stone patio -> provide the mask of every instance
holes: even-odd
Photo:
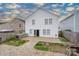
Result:
[[[66,54],[57,53],[53,52],[43,51],[37,50],[33,48],[36,43],[40,41],[49,42],[55,42],[53,43],[58,42],[60,42],[59,39],[48,38],[38,37],[25,37],[27,38],[23,38],[23,40],[28,40],[30,41],[26,43],[21,46],[15,47],[17,46],[13,46],[2,44],[0,44],[0,56],[64,56]]]

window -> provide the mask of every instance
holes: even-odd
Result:
[[[32,25],[35,25],[35,20],[32,20]]]
[[[52,24],[52,18],[48,18],[50,19],[45,19],[45,25],[50,24]]]
[[[32,29],[30,29],[29,32],[29,34],[32,34]]]
[[[49,19],[49,24],[52,24],[52,18]]]
[[[45,19],[45,25],[49,24],[48,23],[48,19]]]
[[[50,29],[43,29],[43,35],[50,35]]]
[[[47,29],[47,35],[50,35],[50,29]]]
[[[19,27],[21,27],[21,24],[19,24]]]
[[[43,35],[46,35],[46,29],[43,29]]]

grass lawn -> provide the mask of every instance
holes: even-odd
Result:
[[[66,47],[61,43],[56,43],[44,42],[41,41],[37,43],[34,47],[34,48],[39,50],[46,51],[57,52],[62,53],[66,53]]]
[[[14,46],[18,46],[22,45],[26,42],[28,42],[28,39],[27,41],[18,39],[13,38],[9,38],[11,39],[8,39],[2,43]]]

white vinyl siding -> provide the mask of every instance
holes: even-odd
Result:
[[[35,20],[32,20],[32,25],[35,25]]]
[[[54,39],[55,37],[57,38],[58,37],[58,26],[59,26],[59,21],[58,21],[59,17],[57,15],[55,15],[53,13],[52,14],[40,8],[34,13],[30,17],[26,18],[27,20],[25,20],[25,33],[28,33],[29,36],[36,36],[34,35],[34,30],[39,30],[40,29],[40,31],[39,31],[39,37],[53,37]],[[49,31],[48,32],[50,35],[47,35],[46,30],[43,29],[50,29],[50,34]],[[52,19],[52,24],[49,24],[49,20],[51,18]],[[32,20],[35,20],[35,25],[32,25]],[[32,29],[32,34],[29,34],[29,30]],[[47,19],[45,23],[45,19]],[[55,35],[57,34],[57,37]],[[46,23],[46,24],[45,24]]]

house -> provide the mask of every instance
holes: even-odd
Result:
[[[75,30],[74,25],[74,15],[73,14],[69,14],[69,15],[61,17],[60,20],[60,30],[70,30],[74,32],[74,28]]]
[[[79,26],[78,28],[79,24],[79,11],[76,11],[76,13],[72,13],[62,18],[62,20],[60,22],[60,26],[62,30],[70,30],[74,32],[79,32]]]
[[[25,32],[25,21],[19,18],[9,18],[11,19],[4,20],[4,18],[1,22],[0,20],[0,30],[5,30],[6,29],[13,30],[16,34],[20,33]]]
[[[44,8],[40,7],[41,8],[38,8],[32,13],[26,17],[25,22],[25,31],[29,36],[33,36],[44,37],[50,37],[57,38],[58,37],[58,33],[59,21],[59,17],[60,17],[58,13],[54,11],[52,11],[52,12]]]
[[[72,42],[72,44],[70,44],[70,48],[72,49],[76,49],[75,50],[77,53],[79,50],[79,11],[76,11],[76,13],[72,13],[72,14],[68,16],[68,15],[63,18],[62,17],[62,21],[60,21],[60,27],[63,32],[64,37]]]
[[[25,33],[25,24],[24,20],[17,18],[9,18],[11,19],[4,20],[0,20],[0,41],[3,41],[10,38],[15,36],[15,34],[18,34]]]
[[[71,13],[71,14],[64,17],[62,19],[60,22],[60,28],[63,32],[65,37],[71,41],[71,42],[75,42],[76,44],[79,43],[79,11],[76,11],[76,13]]]

